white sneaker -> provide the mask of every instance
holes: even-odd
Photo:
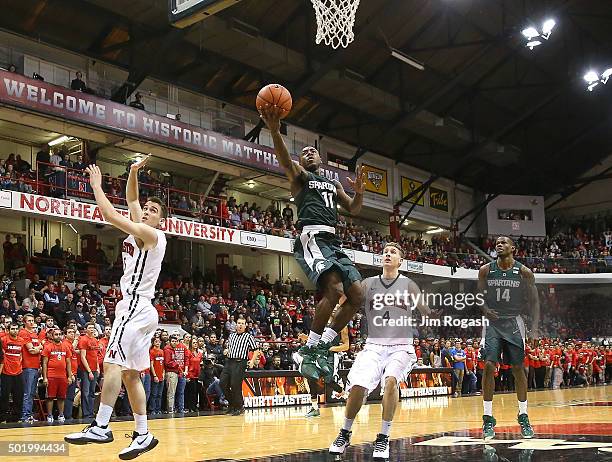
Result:
[[[132,435],[126,434],[126,438],[132,438],[132,441],[128,447],[122,450],[119,454],[119,458],[122,460],[131,460],[143,453],[151,450],[157,446],[158,440],[149,432],[143,435],[141,435],[134,431]]]
[[[345,450],[350,444],[350,439],[352,432],[344,429],[341,429],[338,436],[334,442],[330,445],[329,449],[329,453],[336,455],[343,454]]]
[[[374,446],[373,455],[373,459],[389,459],[389,440],[387,435],[382,434],[378,434],[376,439],[373,445]]]
[[[98,425],[95,420],[80,432],[70,434],[65,436],[64,439],[68,443],[80,445],[91,443],[96,443],[100,444],[105,443],[109,443],[114,440],[112,432],[109,428],[103,428]]]
[[[59,414],[57,419],[59,423],[64,423],[65,421],[65,416],[63,414]]]
[[[54,419],[52,414],[49,414],[47,417],[47,422],[50,424],[54,423]]]

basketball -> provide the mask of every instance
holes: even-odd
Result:
[[[292,98],[290,93],[286,88],[279,84],[269,84],[262,88],[257,95],[256,103],[256,107],[259,112],[264,108],[272,106],[277,106],[282,109],[281,118],[285,118],[291,110],[292,106]]]

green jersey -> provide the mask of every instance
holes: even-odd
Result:
[[[487,277],[487,286],[486,301],[489,307],[498,312],[500,318],[512,318],[520,315],[524,304],[526,283],[521,276],[520,270],[523,265],[519,262],[515,261],[513,266],[506,270],[501,270],[497,264],[497,260],[490,263],[489,270]]]
[[[323,176],[307,171],[308,177],[302,189],[295,199],[297,207],[298,222],[301,227],[311,225],[319,225],[330,226],[335,228],[337,223],[337,188],[335,183]]]

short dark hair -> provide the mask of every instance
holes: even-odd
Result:
[[[166,205],[160,198],[153,196],[154,197],[149,197],[147,198],[147,202],[152,202],[158,205],[159,205],[161,218],[165,218],[164,219],[168,217],[168,210]]]
[[[87,324],[86,322],[85,328],[88,328],[89,326],[93,326],[95,329],[96,325],[94,322],[88,322]]]
[[[398,243],[394,242],[389,242],[384,246],[383,250],[384,252],[384,248],[389,247],[393,247],[397,249],[399,251],[401,258],[404,258],[404,251],[402,247]]]

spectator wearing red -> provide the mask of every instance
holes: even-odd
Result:
[[[164,384],[165,375],[164,362],[164,352],[161,348],[161,339],[155,336],[152,340],[152,347],[150,350],[150,358],[151,364],[150,368],[151,378],[151,394],[149,400],[149,412],[153,415],[161,414],[161,402]]]
[[[80,337],[78,344],[79,353],[79,361],[78,376],[81,382],[81,396],[83,419],[88,419],[93,418],[93,410],[96,385],[99,374],[99,370],[98,355],[100,346],[98,341],[95,336],[96,332],[95,323],[91,322],[86,324],[86,334]]]
[[[187,370],[185,396],[185,407],[188,412],[198,412],[198,398],[200,395],[200,386],[198,379],[200,374],[201,364],[203,357],[203,351],[199,350],[198,338],[195,336],[191,336],[189,349],[190,355],[187,365]]]
[[[31,314],[26,314],[23,319],[26,327],[20,330],[18,335],[23,341],[24,345],[22,366],[23,370],[22,374],[24,385],[23,408],[21,414],[21,420],[31,423],[34,422],[32,411],[33,407],[33,401],[36,394],[40,367],[41,363],[41,354],[43,347],[36,330],[35,317]]]
[[[167,411],[172,414],[175,410],[175,399],[178,412],[184,412],[184,394],[185,378],[187,366],[187,362],[189,358],[189,351],[185,345],[180,343],[177,335],[170,336],[170,344],[164,348],[164,366],[166,371],[167,391]],[[179,388],[181,380],[183,384],[182,391]]]
[[[24,344],[24,340],[19,337],[19,326],[15,323],[10,323],[8,335],[4,336],[2,340],[2,362],[0,365],[1,378],[0,407],[0,422],[15,421],[22,411],[23,393],[22,363]],[[8,411],[11,395],[13,404],[13,413],[9,416]]]
[[[68,419],[72,419],[73,402],[75,396],[77,383],[76,378],[78,367],[78,356],[80,356],[78,348],[78,339],[76,333],[76,328],[70,325],[65,330],[65,337],[63,341],[64,345],[68,348],[69,354],[71,361],[71,369],[74,379],[73,381],[68,384],[67,392],[65,402],[64,416]]]
[[[98,369],[101,375],[103,373],[103,365],[104,359],[109,342],[111,334],[112,326],[104,326],[104,335],[98,339],[99,344],[98,357]]]
[[[47,423],[53,423],[53,401],[57,398],[58,414],[58,422],[65,422],[64,409],[64,403],[66,398],[68,385],[75,379],[71,367],[71,357],[72,349],[63,342],[61,338],[61,330],[55,329],[52,334],[52,341],[46,343],[42,353],[42,362],[43,382],[47,389],[46,405],[47,409]]]

